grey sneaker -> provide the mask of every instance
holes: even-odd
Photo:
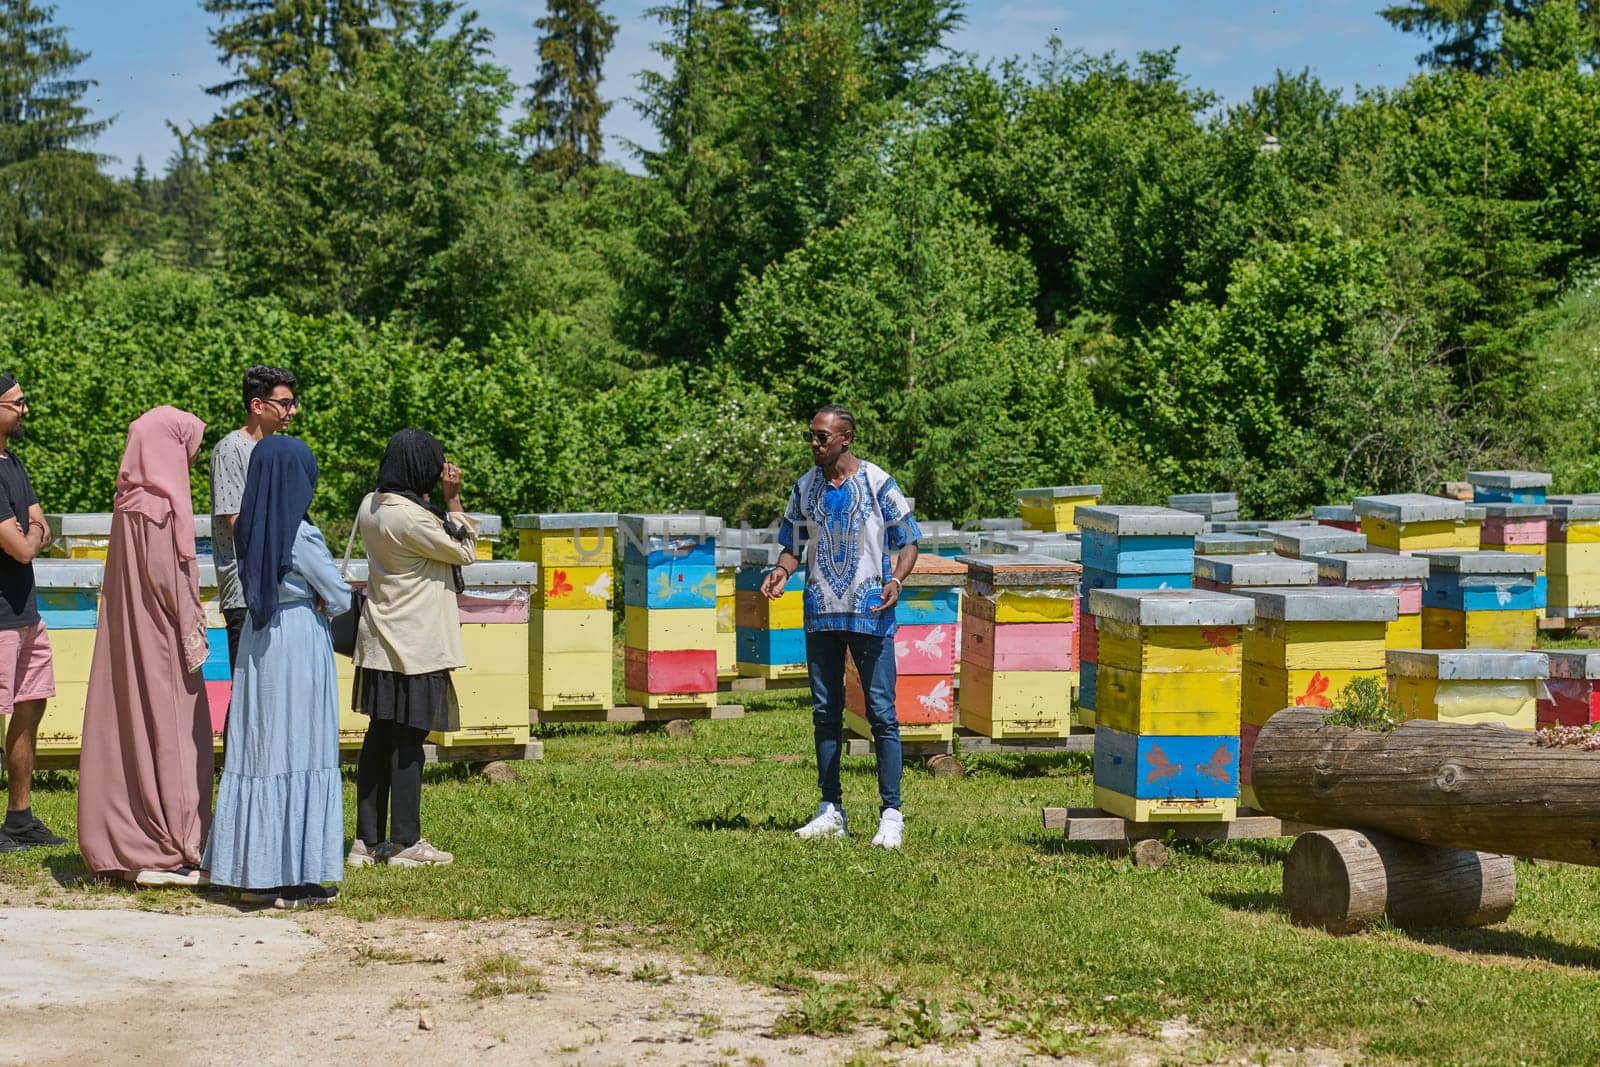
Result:
[[[357,839],[353,843],[346,860],[347,867],[354,868],[368,866],[378,862],[381,845],[376,849],[370,849],[364,841]]]
[[[404,867],[437,866],[447,865],[453,862],[453,854],[437,849],[424,839],[419,839],[416,843],[402,850],[395,851],[387,858],[387,864]]]

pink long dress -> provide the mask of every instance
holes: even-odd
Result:
[[[88,867],[97,874],[131,876],[140,870],[174,870],[198,867],[210,823],[213,768],[211,725],[200,668],[206,657],[206,623],[199,596],[188,470],[200,446],[204,425],[195,415],[161,406],[133,422],[121,466],[85,711],[78,806],[78,845]]]

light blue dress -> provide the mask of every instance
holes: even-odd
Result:
[[[263,630],[247,615],[241,638],[226,729],[226,755],[205,862],[214,885],[253,889],[339,881],[343,872],[344,823],[339,762],[338,687],[327,617],[348,610],[351,594],[320,532],[303,520],[292,547],[291,568],[279,586],[280,609]],[[317,610],[313,596],[324,601],[323,613]]]

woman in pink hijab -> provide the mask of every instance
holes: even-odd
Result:
[[[201,446],[204,424],[192,414],[163,405],[132,422],[120,469],[84,718],[78,813],[78,845],[88,867],[97,875],[123,878],[141,885],[197,885],[204,880],[199,865],[210,822],[213,771],[212,732],[200,668],[207,656],[206,623],[200,599],[189,469]]]

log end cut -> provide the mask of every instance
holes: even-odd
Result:
[[[1515,868],[1510,856],[1413,843],[1379,833],[1350,830],[1322,830],[1300,834],[1286,859],[1284,870],[1284,898],[1289,917],[1296,925],[1315,926],[1336,934],[1358,933],[1385,918],[1403,928],[1482,926],[1504,921],[1513,907],[1515,892]]]

